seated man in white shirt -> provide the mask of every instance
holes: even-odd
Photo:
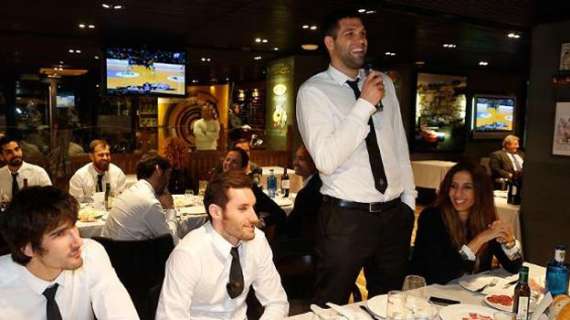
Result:
[[[0,139],[0,143],[1,155],[6,165],[0,169],[0,196],[7,196],[9,200],[22,188],[30,186],[47,186],[52,184],[48,174],[43,168],[23,161],[23,153],[18,140],[11,137],[5,136]]]
[[[178,226],[172,195],[168,193],[167,188],[171,171],[171,166],[168,160],[158,155],[145,155],[136,166],[138,181],[126,190],[114,200],[113,205],[102,231],[102,236],[116,240],[141,240],[152,239],[162,235],[170,233],[176,243],[179,239],[177,234]]]
[[[87,164],[76,171],[69,181],[69,193],[81,202],[92,197],[94,192],[105,192],[107,182],[110,186],[110,192],[116,196],[123,192],[126,186],[126,177],[122,170],[111,162],[111,156],[109,144],[103,140],[93,140],[90,144],[90,149],[89,156],[92,162]]]
[[[207,187],[204,198],[204,204],[211,220],[201,227],[190,232],[173,251],[167,262],[164,281],[157,311],[156,319],[246,319],[247,307],[245,301],[251,285],[254,289],[257,298],[265,308],[261,319],[279,320],[287,316],[289,307],[286,294],[272,259],[272,253],[264,234],[254,226],[259,222],[254,209],[255,197],[251,189],[252,182],[243,172],[231,171],[214,176]]]
[[[15,196],[7,212],[3,213],[3,222],[0,230],[10,249],[11,255],[0,256],[0,318],[5,319],[48,320],[57,319],[61,320],[84,319],[139,319],[128,293],[118,278],[103,247],[95,241],[80,238],[79,233],[75,225],[78,213],[78,202],[70,195],[54,187],[49,186],[43,187],[36,186],[24,189]]]

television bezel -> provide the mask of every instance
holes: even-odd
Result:
[[[508,135],[514,133],[516,128],[516,123],[518,110],[518,106],[517,99],[515,95],[507,95],[485,94],[475,94],[472,98],[471,105],[471,124],[470,126],[473,139],[502,139]],[[511,130],[497,130],[487,131],[477,130],[475,126],[476,125],[475,121],[477,112],[477,103],[476,105],[477,98],[498,99],[511,99],[514,101],[512,126]]]
[[[103,81],[104,91],[106,95],[111,96],[141,96],[164,97],[176,97],[183,98],[188,95],[188,67],[189,57],[187,49],[183,48],[159,47],[148,47],[126,46],[114,45],[112,46],[107,46],[103,48],[102,66],[103,74]],[[107,53],[109,49],[116,49],[118,48],[131,49],[142,50],[142,49],[159,51],[182,52],[185,54],[186,59],[184,66],[184,84],[183,88],[184,90],[183,94],[167,93],[160,93],[156,92],[144,93],[131,92],[123,93],[109,91],[114,89],[109,89],[107,85]]]

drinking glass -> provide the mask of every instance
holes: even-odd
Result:
[[[406,306],[406,302],[407,298],[406,293],[401,291],[395,290],[388,292],[387,296],[386,311],[386,320],[402,320],[407,319],[408,315],[408,310]]]
[[[425,293],[426,281],[424,277],[417,275],[410,275],[406,276],[402,287],[402,291],[411,291],[407,293],[417,297],[424,298],[425,298]]]
[[[204,196],[207,185],[208,184],[206,180],[200,180],[199,183],[199,194],[200,196]]]

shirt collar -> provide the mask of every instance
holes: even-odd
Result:
[[[345,74],[331,65],[329,65],[327,72],[331,78],[341,86],[345,85],[347,80],[353,81],[356,80],[349,77]],[[359,83],[362,82],[365,76],[364,74],[364,70],[360,69],[358,74],[359,82]]]
[[[50,287],[56,283],[61,287],[65,286],[64,276],[65,270],[62,271],[57,278],[53,281],[46,281],[37,277],[30,272],[26,267],[18,264],[17,266],[18,270],[26,284],[30,287],[32,291],[33,291],[39,295],[42,295],[46,288]]]
[[[91,176],[97,177],[99,174],[100,173],[96,170],[94,165],[92,164],[94,163],[90,163],[88,168],[89,172],[93,175]],[[103,175],[106,175],[108,171],[108,170],[103,172]]]
[[[313,179],[315,174],[312,174],[303,181],[303,188],[307,186],[311,179]]]
[[[220,235],[213,227],[210,221],[204,225],[208,234],[210,234],[214,247],[218,252],[222,256],[226,258],[230,257],[230,252],[233,247],[233,245]],[[241,242],[238,242],[238,248],[241,244]]]

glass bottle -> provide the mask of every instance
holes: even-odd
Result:
[[[110,183],[108,182],[106,182],[105,187],[104,202],[105,200],[105,209],[109,211],[112,205],[111,200],[112,202],[111,195],[111,190]]]
[[[522,266],[519,272],[519,278],[518,283],[514,289],[514,293],[513,312],[516,316],[515,320],[528,320],[530,299],[531,292],[530,288],[528,284],[528,278],[529,270],[527,266]]]
[[[281,178],[281,188],[283,195],[284,198],[287,198],[289,196],[290,186],[290,181],[289,176],[287,172],[287,168],[285,166],[284,171],[284,172]]]
[[[270,198],[275,198],[277,186],[277,180],[273,169],[270,169],[270,173],[267,179],[267,187],[268,193]]]
[[[546,273],[546,282],[545,287],[551,294],[554,297],[561,294],[568,294],[568,288],[569,274],[567,265],[564,263],[566,247],[563,245],[559,245],[555,247],[554,258],[548,263]]]

